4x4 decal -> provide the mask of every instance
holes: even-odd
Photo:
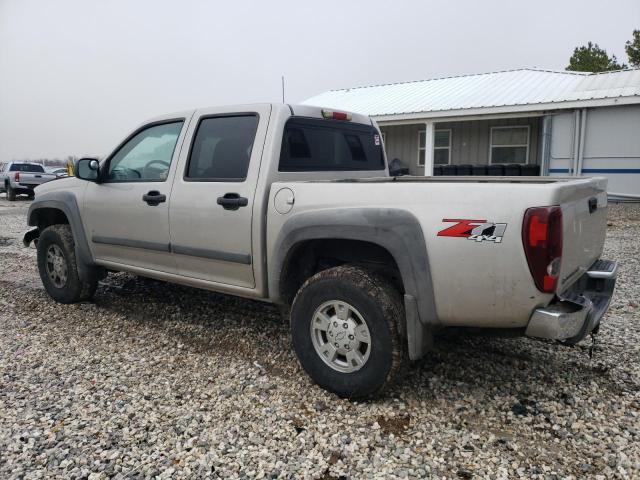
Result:
[[[461,219],[444,219],[441,221],[449,223],[451,222],[455,224],[438,232],[437,236],[459,237],[478,242],[487,241],[498,243],[502,241],[507,225],[506,223],[502,223],[488,222],[487,220]]]

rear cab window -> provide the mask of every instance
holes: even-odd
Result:
[[[12,164],[9,171],[31,172],[40,173],[44,173],[44,169],[41,165],[27,164]]]
[[[293,117],[287,121],[284,129],[279,167],[280,172],[344,171],[376,171],[385,169],[383,150],[379,132],[373,126],[346,121],[317,119],[313,118]]]

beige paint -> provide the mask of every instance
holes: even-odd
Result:
[[[290,107],[282,105],[247,105],[187,112],[183,118],[219,113],[256,112],[261,115],[247,180],[233,185],[204,182],[198,185],[182,182],[186,153],[197,124],[193,120],[182,132],[167,181],[158,186],[151,182],[123,184],[117,188],[76,179],[65,180],[63,187],[52,181],[38,188],[37,194],[63,189],[76,195],[78,205],[82,205],[82,218],[86,237],[91,239],[93,233],[108,237],[167,243],[201,249],[237,253],[251,252],[253,259],[252,265],[225,265],[218,261],[125,247],[106,252],[97,244],[89,242],[92,255],[98,265],[182,284],[269,301],[277,298],[277,291],[269,291],[267,279],[280,245],[278,239],[285,221],[311,211],[326,210],[397,208],[410,213],[418,220],[424,235],[434,287],[437,316],[442,325],[506,328],[526,326],[534,309],[548,304],[554,295],[538,292],[533,282],[522,245],[521,230],[524,212],[533,205],[562,205],[564,221],[564,244],[567,248],[560,271],[561,289],[569,285],[599,257],[603,247],[606,224],[606,179],[485,177],[481,180],[461,177],[433,177],[389,179],[386,171],[326,172],[334,181],[312,172],[277,172],[284,126],[291,113]],[[439,231],[451,225],[447,218],[478,219],[508,224],[502,242],[478,242],[438,235]],[[226,211],[213,203],[216,198],[231,189],[253,200],[245,209]],[[152,188],[167,192],[168,202],[157,207],[149,207],[141,201],[142,192]],[[289,212],[282,214],[275,209],[275,194],[284,188],[292,191],[293,205]],[[584,199],[598,196],[598,215],[589,214]],[[321,117],[321,111],[299,110],[306,116]],[[413,136],[417,150],[417,126]]]
[[[484,177],[485,184],[469,178],[425,177],[421,178],[401,177],[395,181],[384,179],[344,182],[276,182],[271,188],[269,205],[273,205],[274,194],[282,188],[290,188],[295,194],[295,204],[289,215],[280,215],[270,206],[267,217],[267,259],[274,258],[281,229],[289,219],[311,211],[326,210],[336,211],[355,208],[397,208],[412,213],[419,222],[425,237],[436,302],[437,318],[442,325],[502,328],[525,327],[534,308],[547,305],[553,296],[539,292],[533,282],[522,245],[521,229],[525,210],[533,205],[562,205],[564,217],[564,244],[569,252],[563,259],[560,276],[568,279],[560,287],[568,286],[599,257],[603,247],[606,225],[606,182],[602,179],[557,179],[541,178],[520,183],[522,177]],[[508,224],[501,243],[471,241],[467,239],[438,236],[438,232],[452,224],[442,220],[449,218],[483,219]],[[598,196],[598,215],[588,215],[586,198]]]

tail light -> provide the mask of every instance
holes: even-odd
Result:
[[[344,112],[329,110],[323,109],[322,114],[325,119],[332,119],[349,121],[352,119],[351,114]]]
[[[537,288],[542,292],[551,293],[555,291],[560,271],[563,239],[562,230],[562,210],[558,205],[549,207],[536,207],[527,209],[524,216],[522,239],[529,268]]]
[[[17,171],[14,176],[14,178],[15,182],[19,182],[20,180],[20,173],[21,172]]]

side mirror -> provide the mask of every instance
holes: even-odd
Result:
[[[93,158],[83,158],[78,160],[76,166],[76,177],[85,180],[91,181],[95,181],[98,179],[99,169],[99,163],[97,159]]]

